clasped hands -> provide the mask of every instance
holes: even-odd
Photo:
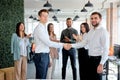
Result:
[[[63,45],[64,49],[68,50],[71,49],[72,45],[67,43],[66,43]]]

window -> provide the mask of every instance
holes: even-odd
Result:
[[[118,7],[118,44],[120,44],[120,7]]]
[[[65,21],[61,21],[58,23],[54,21],[50,21],[46,24],[51,23],[55,24],[54,25],[54,31],[57,37],[57,39],[60,39],[61,33],[63,29],[67,28],[66,23]],[[25,30],[26,34],[32,34],[31,38],[33,36],[33,32],[35,28],[38,24],[38,21],[37,21],[30,19],[25,19]],[[80,24],[83,22],[81,21],[76,21],[75,23],[74,21],[72,27],[76,29],[78,32],[79,34],[80,32]]]

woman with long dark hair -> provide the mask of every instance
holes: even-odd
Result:
[[[87,68],[88,70],[88,60],[89,58],[88,53],[88,49],[86,45],[85,47],[81,48],[78,49],[78,56],[79,68],[79,72],[80,80],[90,80],[88,79],[87,79],[89,74],[88,74],[87,70],[88,72]],[[80,26],[80,36],[78,37],[74,35],[73,34],[74,38],[78,41],[81,41],[86,38],[86,36],[89,31],[89,25],[86,23],[82,23]]]
[[[11,43],[11,53],[15,54],[14,55],[14,63],[15,71],[14,69],[15,73],[15,80],[26,80],[27,70],[27,59],[28,47],[30,43],[29,44],[29,39],[28,39],[30,35],[28,37],[25,33],[25,27],[23,22],[20,22],[16,24],[16,32],[12,34]]]

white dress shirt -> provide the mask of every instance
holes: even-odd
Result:
[[[82,40],[82,42],[79,42],[75,44],[72,44],[72,47],[78,48],[83,47],[87,45],[88,45],[88,52],[89,50],[88,55],[91,56],[101,56],[102,57],[100,63],[100,64],[104,64],[108,58],[109,50],[109,36],[107,30],[102,27],[102,25],[99,25],[95,30],[94,28],[89,31],[87,35],[86,39]]]
[[[34,35],[34,42],[36,46],[35,49],[35,53],[49,53],[50,51],[49,47],[60,48],[64,47],[63,46],[63,43],[59,43],[51,41],[50,41],[47,29],[46,30],[46,26],[41,23],[40,22],[34,30],[33,37]]]

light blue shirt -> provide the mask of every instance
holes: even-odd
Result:
[[[40,22],[34,30],[33,36],[34,38],[34,42],[36,46],[35,47],[35,53],[49,53],[50,51],[49,47],[60,48],[64,47],[63,46],[63,43],[59,43],[51,41],[50,40],[47,29],[46,30],[46,26],[41,23]]]
[[[108,58],[109,50],[109,35],[107,31],[108,30],[106,30],[101,26],[103,25],[99,25],[96,29],[91,29],[88,33],[86,37],[86,39],[82,40],[83,41],[75,44],[72,44],[72,47],[78,48],[83,47],[86,45],[88,45],[88,52],[89,50],[88,55],[91,56],[102,56],[100,63],[100,64],[104,64]]]
[[[14,54],[14,60],[19,60],[20,59],[21,51],[19,43],[20,43],[20,37],[18,37],[16,33],[13,33],[11,39],[11,53]],[[26,46],[27,51],[27,55],[30,51],[29,48],[30,44]]]

